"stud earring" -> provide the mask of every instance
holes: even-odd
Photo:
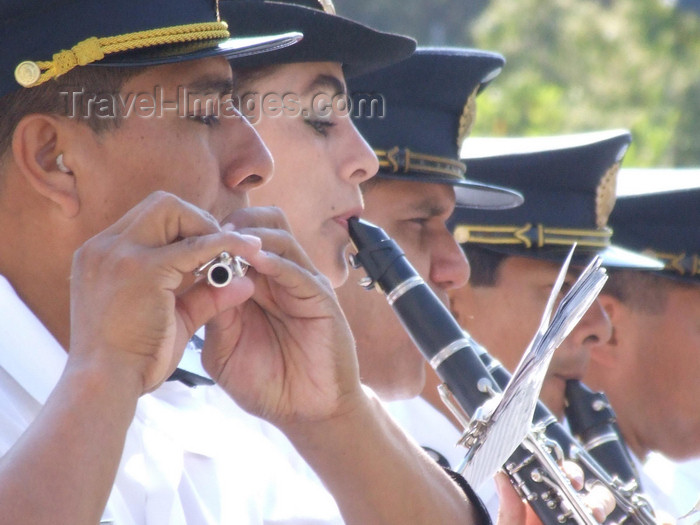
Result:
[[[57,156],[56,160],[56,164],[59,170],[64,173],[69,174],[73,173],[72,172],[65,164],[63,158],[63,153],[62,153]]]

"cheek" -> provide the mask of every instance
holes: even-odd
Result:
[[[312,148],[304,138],[303,131],[284,123],[267,119],[260,124],[256,129],[267,146],[274,160],[274,169],[273,176],[269,182],[251,193],[252,202],[262,205],[276,205],[292,212],[298,207],[300,211],[309,207],[309,203],[321,194],[323,180],[319,180],[318,173],[323,171],[322,163],[323,158],[316,152]]]
[[[404,252],[408,261],[426,282],[430,279],[430,253],[421,247],[419,242],[411,236],[397,232],[393,232],[387,230],[387,232],[399,245]]]

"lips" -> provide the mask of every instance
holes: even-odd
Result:
[[[347,231],[348,229],[348,222],[349,218],[360,215],[363,211],[362,207],[357,207],[352,209],[351,209],[344,213],[333,217],[333,220],[340,225]]]

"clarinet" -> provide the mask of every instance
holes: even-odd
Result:
[[[639,505],[651,505],[643,495],[638,493],[641,488],[641,481],[619,430],[615,414],[606,396],[601,392],[594,392],[581,382],[576,380],[568,380],[566,387],[567,406],[565,408],[566,417],[572,432],[589,454],[612,476],[614,485],[621,491],[630,495],[630,499],[639,498]]]
[[[350,236],[358,252],[352,259],[353,267],[363,266],[369,276],[360,283],[369,289],[376,285],[387,295],[387,299],[413,340],[444,382],[440,389],[442,397],[466,427],[470,422],[455,407],[471,415],[510,381],[510,374],[477,343],[459,327],[450,313],[412,268],[399,248],[381,229],[357,219],[350,219]],[[634,492],[620,490],[619,486],[563,427],[542,403],[538,402],[535,412],[533,429],[504,465],[504,470],[520,495],[527,501],[545,525],[560,523],[595,523],[559,467],[564,457],[579,462],[587,478],[601,482],[612,491],[617,503],[615,511],[608,516],[606,523],[636,523],[642,525],[655,525],[652,508]]]
[[[351,257],[351,264],[356,268],[362,266],[369,276],[360,282],[368,290],[378,285],[418,348],[442,380],[462,410],[471,416],[485,403],[501,390],[475,350],[471,338],[467,337],[445,306],[420,277],[399,248],[381,229],[357,218],[350,218],[349,223],[350,237],[358,252]],[[544,525],[572,524],[593,525],[597,523],[583,502],[581,495],[575,491],[559,466],[561,459],[540,432],[530,432],[504,465],[504,470],[521,497],[527,501]]]
[[[611,491],[616,501],[616,507],[606,518],[605,524],[630,524],[651,525],[656,523],[652,506],[646,497],[639,492],[640,486],[637,480],[636,473],[626,450],[618,440],[614,442],[611,436],[612,428],[596,425],[595,433],[585,433],[589,439],[582,442],[578,431],[579,427],[572,425],[570,410],[572,405],[570,400],[566,410],[567,418],[574,436],[565,428],[542,402],[538,401],[533,418],[533,427],[544,435],[546,441],[567,459],[575,462],[582,468],[587,487],[596,482],[600,482]],[[487,368],[502,389],[510,380],[510,373],[478,343],[474,342],[475,348]],[[591,391],[577,381],[570,381],[577,384],[572,386],[567,383],[567,397],[570,389],[580,386],[589,392]],[[582,390],[576,399],[583,404]],[[591,398],[586,399],[592,403]]]

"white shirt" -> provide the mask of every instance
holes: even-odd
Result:
[[[302,481],[280,453],[260,434],[233,419],[221,417],[221,412],[206,401],[205,390],[188,388],[180,383],[166,383],[157,392],[139,398],[134,419],[127,432],[124,450],[111,494],[102,517],[102,522],[120,525],[177,525],[302,524],[321,523],[298,510],[309,509],[314,513],[315,492]],[[67,354],[43,325],[17,296],[8,281],[0,275],[0,419],[0,455],[5,454],[31,423],[57,383],[67,360]]]
[[[467,450],[457,444],[462,432],[455,427],[450,420],[420,396],[410,399],[385,403],[386,409],[403,429],[421,446],[439,453],[448,461],[453,470],[458,468]],[[489,480],[480,487],[475,488],[477,493],[484,503],[494,523],[496,522],[499,503],[494,480]]]
[[[660,454],[651,452],[647,457],[642,468],[645,479],[653,479],[656,483],[655,489],[663,494],[663,500],[669,508],[659,507],[677,518],[690,512],[700,499],[700,457],[684,461],[673,461]],[[700,514],[694,514],[687,523],[694,523],[700,519]]]

